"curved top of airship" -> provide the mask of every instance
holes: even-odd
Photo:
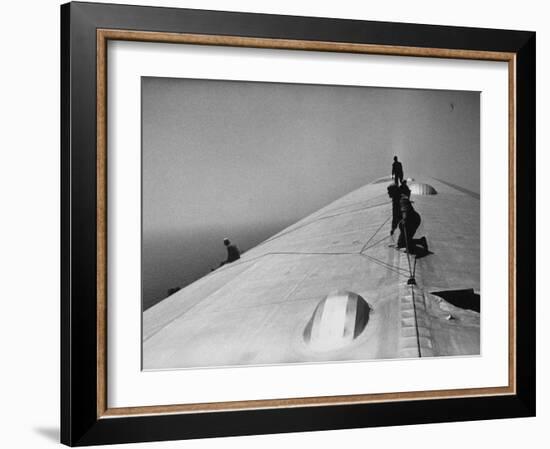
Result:
[[[479,354],[480,343],[479,328],[480,261],[479,195],[433,178],[416,178],[408,181],[414,207],[423,218],[416,235],[426,236],[429,242],[429,253],[416,257],[394,248],[398,232],[390,237],[392,205],[386,189],[392,179],[380,178],[322,208],[242,254],[241,259],[217,269],[145,311],[143,317],[143,369],[158,369],[400,358]],[[407,284],[412,275],[417,285]]]

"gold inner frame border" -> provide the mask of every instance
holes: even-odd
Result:
[[[516,394],[516,164],[516,53],[455,49],[414,47],[318,41],[260,38],[220,35],[209,35],[110,29],[98,29],[96,33],[97,79],[96,109],[97,125],[97,155],[96,159],[97,181],[97,274],[97,419],[141,415],[217,412],[223,411],[343,405],[403,401],[510,395]],[[509,208],[508,241],[509,255],[508,348],[508,386],[444,390],[434,390],[334,396],[328,396],[203,403],[108,408],[107,393],[107,245],[107,43],[111,40],[220,46],[370,54],[383,55],[496,61],[507,62],[509,78],[508,131]]]

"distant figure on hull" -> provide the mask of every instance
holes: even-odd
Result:
[[[219,266],[222,266],[226,264],[231,263],[239,259],[240,259],[240,252],[237,246],[236,245],[231,243],[229,239],[225,238],[223,242],[226,247],[227,251],[227,258],[226,260],[221,262]]]
[[[173,287],[168,289],[167,292],[167,297],[172,295],[182,289],[181,288],[180,286],[176,286],[178,287]]]
[[[392,176],[394,179],[395,184],[398,185],[403,182],[403,170],[401,162],[399,162],[397,156],[394,156],[394,161],[392,165]]]
[[[426,237],[423,237],[419,239],[414,239],[414,236],[421,222],[421,217],[414,209],[408,196],[404,194],[401,194],[399,203],[401,215],[401,220],[399,224],[400,233],[396,248],[406,248],[407,252],[414,255],[416,251],[416,245],[419,245],[423,247],[426,253],[428,253],[428,245]]]

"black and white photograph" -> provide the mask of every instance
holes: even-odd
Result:
[[[467,356],[481,355],[480,333],[481,303],[480,276],[480,92],[468,91],[153,77],[141,77],[142,189],[142,370],[156,370]]]
[[[550,160],[550,37],[547,4],[537,1],[495,3],[465,0],[453,6],[432,0],[377,2],[339,2],[223,0],[31,0],[5,3],[3,10],[2,139],[2,372],[0,449],[45,449],[72,447],[170,449],[323,449],[367,447],[538,449],[547,445],[550,414],[549,294],[542,281],[550,270],[550,239],[545,237],[550,212],[544,192]]]

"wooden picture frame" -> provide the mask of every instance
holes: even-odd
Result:
[[[359,21],[85,3],[69,3],[61,7],[61,144],[61,255],[61,441],[68,446],[305,431],[452,421],[535,416],[535,48],[535,33],[529,32]],[[107,188],[106,180],[107,124],[106,47],[110,40],[136,41],[389,55],[505,61],[509,68],[509,262],[509,385],[500,387],[303,398],[115,408],[107,407],[106,326],[108,317],[106,304],[107,250],[106,238]]]

